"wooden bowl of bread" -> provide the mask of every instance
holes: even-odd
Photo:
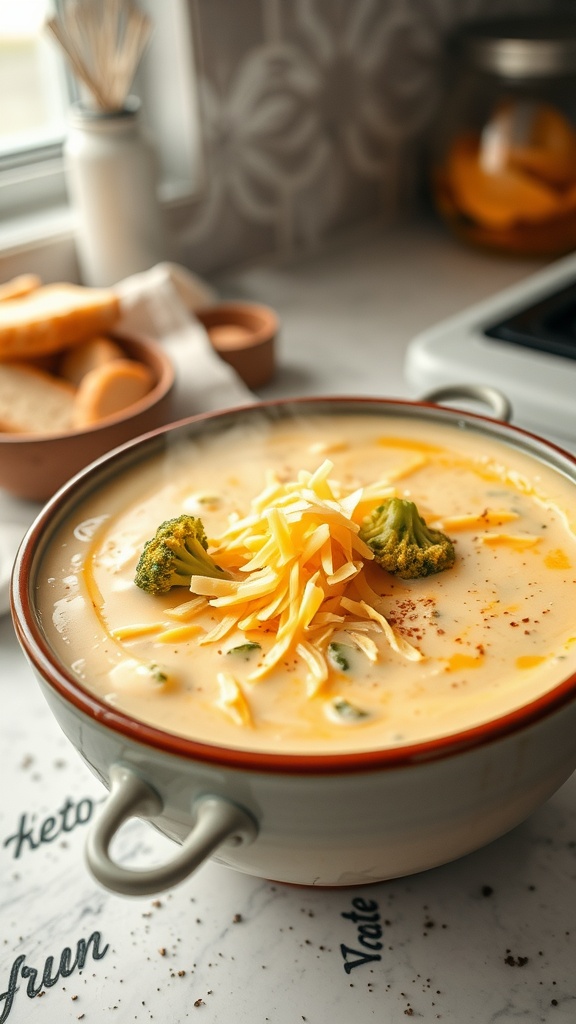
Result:
[[[158,343],[143,336],[130,336],[118,329],[120,301],[113,289],[99,289],[64,283],[43,285],[34,275],[23,275],[0,286],[0,486],[17,497],[38,501],[46,500],[79,470],[120,444],[168,422],[175,374],[169,357]]]

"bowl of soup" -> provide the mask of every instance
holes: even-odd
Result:
[[[95,463],[60,490],[41,512],[20,549],[13,576],[12,601],[16,633],[56,720],[110,795],[88,836],[87,862],[100,884],[122,894],[158,892],[182,880],[210,857],[244,873],[300,885],[350,886],[422,871],[469,853],[513,828],[553,793],[576,768],[576,461],[570,454],[503,421],[427,402],[337,397],[264,403],[194,418],[148,433]],[[382,560],[382,547],[366,527],[396,500],[417,509],[420,526],[451,543],[452,559],[426,565],[423,573],[401,573]],[[145,818],[176,843],[168,863],[146,869],[116,862],[109,847],[120,826],[131,817]],[[178,544],[169,545],[172,577],[166,568],[166,524],[195,522],[192,569]]]

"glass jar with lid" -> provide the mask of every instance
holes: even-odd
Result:
[[[533,256],[556,256],[576,249],[576,20],[565,17],[532,18],[469,22],[452,38],[448,53],[449,85],[435,136],[432,166],[432,191],[437,210],[457,235],[475,244],[510,253]]]

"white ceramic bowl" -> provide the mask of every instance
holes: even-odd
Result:
[[[199,743],[170,734],[130,718],[86,691],[53,651],[42,628],[36,602],[39,563],[57,529],[87,496],[140,462],[158,454],[177,437],[196,435],[215,424],[210,414],[149,434],[98,461],[60,491],[44,509],[28,534],[17,559],[12,590],[13,614],[18,637],[58,722],[91,769],[111,792],[88,837],[87,856],[92,872],[104,886],[127,895],[157,892],[183,879],[209,856],[240,871],[280,881],[309,885],[345,886],[378,881],[427,869],[477,849],[521,822],[568,778],[576,766],[576,676],[567,678],[547,694],[514,712],[458,734],[397,749],[316,756],[253,753]],[[242,417],[292,415],[303,407],[308,412],[357,412],[415,416],[425,428],[436,421],[487,433],[558,470],[573,482],[576,506],[576,459],[549,444],[503,422],[430,404],[367,399],[328,398],[264,404],[217,414],[219,424]],[[115,863],[108,850],[120,823],[133,816],[145,817],[180,846],[167,864],[147,870],[134,870]]]

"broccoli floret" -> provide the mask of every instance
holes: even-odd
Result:
[[[190,586],[191,575],[200,575],[219,578],[230,578],[229,573],[217,566],[207,552],[208,543],[202,521],[198,518],[183,514],[176,518],[165,521],[158,528],[154,537],[145,544],[136,568],[135,583],[140,589],[155,595],[164,593],[176,586]]]
[[[455,560],[454,546],[449,538],[440,531],[429,528],[419,513],[414,502],[392,496],[376,508],[363,520],[360,530],[360,536],[373,552],[377,563],[389,572],[405,579],[424,577],[451,568]]]

